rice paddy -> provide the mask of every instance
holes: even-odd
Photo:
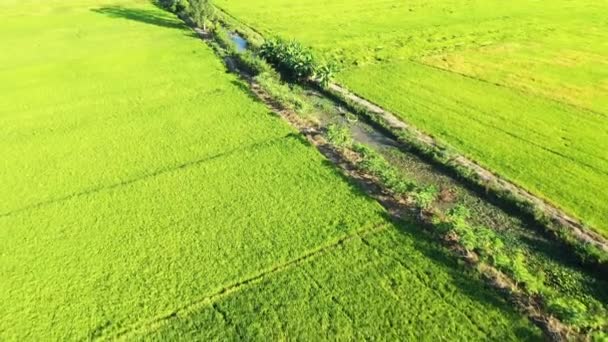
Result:
[[[0,340],[169,339],[385,339],[538,340],[541,332],[478,277],[450,257],[416,225],[393,220],[383,208],[350,183],[293,129],[252,97],[235,75],[228,74],[218,57],[175,17],[146,1],[122,0],[32,1],[0,1],[0,41],[7,52],[0,55],[0,152],[3,156],[0,181]]]

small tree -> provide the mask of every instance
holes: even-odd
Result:
[[[315,70],[317,65],[311,49],[295,41],[288,41],[275,37],[265,41],[260,48],[260,56],[273,65],[280,71],[282,75],[293,81],[304,81],[314,76]]]
[[[158,0],[158,4],[159,4],[164,8],[169,11],[175,13],[179,13],[188,9],[189,5],[189,0]]]
[[[190,5],[190,9],[193,19],[198,26],[203,28],[204,31],[207,31],[207,27],[206,25],[207,21],[212,20],[214,15],[214,8],[211,0],[189,0]]]

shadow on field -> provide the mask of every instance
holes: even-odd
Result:
[[[384,238],[375,236],[361,237],[365,244],[380,254],[392,259],[399,265],[410,270],[423,283],[449,306],[460,307],[451,298],[443,297],[441,282],[449,283],[461,294],[493,311],[500,311],[515,322],[522,317],[508,297],[490,286],[449,251],[433,233],[416,220],[415,215],[411,216],[396,209],[390,200],[383,200],[382,189],[367,179],[352,177],[340,171],[336,166],[337,156],[330,148],[313,145],[304,135],[296,133],[291,137],[298,137],[302,144],[311,148],[316,148],[327,158],[322,161],[322,166],[330,170],[333,174],[346,182],[354,195],[372,198],[385,208],[379,212],[393,228],[384,233]],[[414,249],[425,257],[447,277],[438,281],[435,288],[433,270],[420,269],[399,249],[402,244]],[[512,332],[521,340],[538,340],[539,332],[532,324],[526,325],[522,322],[516,326],[512,327]],[[497,332],[488,331],[489,327],[477,325],[479,317],[470,317],[472,324],[477,326],[485,334],[491,336]],[[509,340],[512,336],[494,336],[498,340]],[[374,238],[380,241],[393,241],[387,244],[373,242]],[[244,92],[251,92],[248,88],[241,87]],[[463,314],[467,315],[465,306]]]
[[[509,300],[508,295],[501,293],[488,285],[482,278],[464,264],[441,244],[438,238],[411,218],[407,217],[397,217],[389,213],[384,213],[386,220],[392,222],[393,226],[398,232],[395,237],[393,246],[385,246],[390,250],[382,251],[382,246],[376,246],[377,250],[404,265],[413,265],[408,260],[407,255],[389,249],[394,246],[397,251],[400,243],[408,244],[423,255],[448,276],[447,282],[457,288],[459,292],[475,302],[480,303],[490,310],[502,311],[505,316],[513,318],[524,317]],[[533,322],[528,325],[519,324],[511,329],[520,341],[535,341],[539,339],[539,331],[535,328]],[[498,336],[496,331],[488,331],[490,326],[477,325],[479,317],[470,316],[471,323],[475,325],[485,334],[493,339],[504,341],[512,339],[512,336]],[[420,270],[421,279],[429,282],[425,284],[433,290],[434,275],[428,271]],[[456,300],[444,297],[444,302],[448,305],[454,305]],[[465,304],[463,313],[468,316]],[[438,284],[436,289],[441,289],[442,285]],[[441,295],[441,290],[436,293]]]
[[[91,11],[114,18],[121,18],[158,26],[162,27],[178,29],[185,29],[186,26],[172,17],[163,15],[156,10],[136,9],[120,7],[121,6],[109,6],[93,9]]]

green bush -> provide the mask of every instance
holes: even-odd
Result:
[[[188,0],[158,0],[158,4],[163,8],[171,12],[176,13],[187,12],[189,9],[189,4]]]
[[[311,49],[304,46],[296,41],[286,41],[277,37],[266,40],[259,49],[259,54],[271,64],[275,66],[281,74],[289,80],[294,81],[304,81],[314,76],[316,68],[316,64],[314,56]]]
[[[590,334],[590,341],[595,342],[608,342],[608,332],[602,331],[595,331]]]
[[[178,0],[158,0],[157,3],[159,5],[163,8],[167,10],[172,12],[176,12],[176,6],[178,2]]]
[[[216,42],[225,50],[227,55],[232,55],[236,53],[236,48],[228,32],[222,27],[218,25],[214,28],[213,33],[213,37]]]
[[[492,229],[482,226],[475,226],[471,225],[467,222],[470,215],[469,210],[461,205],[448,212],[447,218],[448,222],[448,228],[444,230],[448,232],[452,231],[458,235],[460,244],[467,250],[476,252],[482,259],[505,273],[510,275],[517,284],[524,286],[529,293],[535,294],[540,292],[544,288],[543,277],[533,273],[527,268],[525,256],[523,252],[517,249],[513,250],[507,250],[504,243],[498,233]]]
[[[340,147],[349,147],[352,145],[353,141],[352,137],[350,133],[347,128],[341,125],[335,124],[330,124],[327,128],[327,136],[329,141],[333,144]]]
[[[379,154],[370,148],[360,143],[355,143],[352,147],[354,151],[360,154],[362,158],[358,165],[359,168],[379,178],[380,181],[383,185],[396,194],[405,195],[412,191],[415,187],[415,184],[401,175],[394,167]]]
[[[330,83],[333,79],[338,71],[338,66],[332,62],[328,62],[317,67],[315,71],[315,75],[320,84],[323,88],[327,88]]]
[[[608,314],[599,302],[596,306],[589,307],[575,298],[567,298],[555,296],[556,297],[550,297],[547,304],[551,311],[557,315],[560,319],[569,324],[584,330],[595,330],[605,328],[608,323]]]
[[[526,257],[519,249],[512,254],[509,265],[496,265],[506,273],[511,275],[513,279],[517,284],[522,286],[526,289],[528,293],[534,294],[538,294],[546,290],[544,283],[544,277],[542,273],[532,273],[526,265]]]
[[[385,160],[379,156],[375,154],[364,154],[361,163],[360,161],[360,166],[363,170],[372,174],[376,176],[380,176],[384,174],[386,175],[386,167],[388,166]]]
[[[499,238],[493,230],[483,227],[474,227],[467,222],[471,212],[464,206],[458,206],[448,211],[446,216],[447,220],[447,228],[443,230],[446,233],[453,232],[458,235],[460,244],[467,250],[477,252],[485,261],[489,257],[497,252],[500,252],[502,245]]]
[[[210,0],[188,0],[189,4],[189,13],[197,26],[202,27],[204,31],[207,31],[207,27],[209,23],[213,20],[215,13],[215,8]]]
[[[429,209],[437,198],[438,192],[437,188],[433,186],[429,186],[416,190],[412,195],[412,197],[417,206],[422,209]]]

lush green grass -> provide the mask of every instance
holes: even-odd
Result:
[[[188,308],[156,329],[153,335],[156,339],[166,340],[186,336],[201,340],[230,339],[246,336],[261,340],[274,340],[301,337],[307,340],[362,339],[376,339],[403,340],[407,339],[452,340],[478,340],[482,339],[503,340],[535,338],[527,328],[512,330],[516,326],[521,326],[522,322],[504,320],[501,313],[493,307],[496,299],[486,293],[463,289],[457,290],[449,284],[472,284],[447,255],[437,250],[424,234],[413,227],[407,227],[407,232],[390,231],[356,238],[285,271],[249,285],[235,295],[229,294],[212,303],[204,303],[198,307]],[[493,321],[497,326],[485,325],[484,321]],[[134,334],[148,334],[144,329]],[[456,267],[450,272],[445,266]],[[210,326],[223,329],[205,329]]]
[[[0,148],[3,164],[0,175],[0,340],[79,340],[122,333],[177,337],[191,334],[230,336],[236,330],[243,337],[257,338],[286,336],[308,339],[325,336],[409,337],[413,334],[464,340],[489,338],[508,339],[538,337],[538,331],[477,279],[449,259],[415,227],[393,225],[382,208],[350,185],[312,148],[287,125],[249,97],[235,77],[226,73],[219,59],[173,17],[145,1],[11,1],[0,1],[0,43],[12,52],[0,54]]]
[[[265,34],[277,34],[294,38],[312,46],[325,56],[333,56],[346,65],[338,79],[356,92],[382,105],[481,163],[561,207],[604,233],[608,232],[608,192],[602,190],[608,187],[608,48],[608,28],[603,13],[608,12],[608,3],[604,1],[560,1],[543,2],[520,0],[507,2],[479,0],[389,1],[335,0],[271,1],[217,0],[221,7]]]

